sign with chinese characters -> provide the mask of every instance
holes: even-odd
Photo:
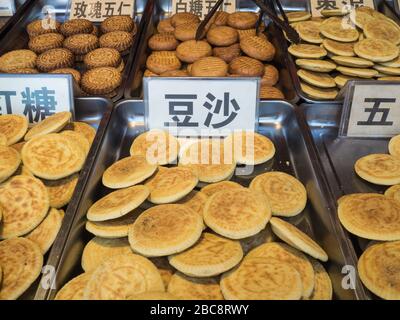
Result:
[[[172,14],[183,12],[189,12],[198,15],[200,19],[204,19],[205,17],[211,10],[217,2],[219,0],[172,0]],[[219,10],[227,12],[232,13],[236,11],[236,0],[224,0],[224,3],[220,6]]]
[[[374,8],[374,0],[310,0],[312,16],[316,17],[320,17],[321,15],[320,11],[325,10],[346,10],[345,7],[349,8],[352,7],[356,8],[362,6],[367,6],[373,8]]]
[[[361,137],[390,137],[400,133],[400,84],[392,83],[375,83],[367,81],[351,81],[348,85],[348,89],[346,94],[339,133],[340,136]]]
[[[72,0],[71,2],[70,15],[70,19],[87,19],[94,22],[99,22],[103,21],[107,18],[112,16],[123,15],[128,15],[132,17],[134,16],[135,0]]]
[[[145,116],[147,129],[162,129],[170,131],[174,136],[226,136],[233,130],[255,130],[258,104],[258,96],[259,80],[255,78],[239,79],[214,78],[192,79],[179,79],[145,78],[144,83],[145,104],[146,112]]]
[[[25,115],[28,119],[30,123],[35,123],[43,120],[47,117],[61,111],[71,111],[73,114],[73,98],[72,79],[71,75],[51,74],[53,75],[26,75],[0,74],[0,114],[18,114]]]
[[[10,16],[14,15],[15,11],[15,1],[13,0],[0,0],[0,16]]]

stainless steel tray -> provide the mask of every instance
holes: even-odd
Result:
[[[146,68],[146,61],[150,51],[147,44],[150,37],[155,33],[158,22],[168,16],[172,11],[172,0],[149,0],[146,7],[144,17],[145,22],[143,28],[140,43],[138,50],[133,63],[132,71],[125,87],[125,98],[129,99],[134,98],[143,98],[142,85],[142,81],[143,73]],[[278,85],[282,90],[287,100],[294,104],[299,100],[293,87],[289,71],[285,62],[286,58],[286,52],[281,50],[280,42],[285,42],[282,32],[271,23],[268,25],[267,32],[268,37],[278,51],[273,62],[280,71],[280,80]],[[237,11],[257,11],[258,7],[250,0],[237,0]]]
[[[27,0],[27,2],[6,26],[0,37],[0,55],[12,50],[26,48],[29,40],[26,30],[26,26],[35,19],[39,19],[43,17],[42,8],[47,5],[55,7],[56,17],[58,21],[62,22],[66,19],[66,15],[68,8],[69,0]],[[136,38],[128,56],[124,57],[125,67],[122,77],[122,85],[118,88],[117,93],[112,99],[113,102],[119,101],[123,96],[124,87],[129,75],[136,49],[139,44],[141,29],[140,21],[142,16],[146,0],[137,0],[135,10],[136,14],[135,19],[138,25],[138,32]]]
[[[342,107],[341,105],[325,104],[314,105],[308,104],[300,105],[301,120],[306,122],[308,126],[308,136],[311,140],[309,145],[313,148],[313,151],[318,159],[316,163],[324,173],[324,179],[329,189],[327,196],[329,203],[334,209],[332,213],[337,218],[337,199],[343,195],[355,193],[382,193],[388,188],[372,184],[358,177],[354,170],[354,165],[357,160],[362,157],[372,153],[387,153],[389,138],[356,138],[338,137],[338,133]],[[356,255],[359,257],[370,241],[357,237],[352,235],[342,228],[343,232],[350,241]],[[368,298],[374,298],[376,297],[364,288]]]
[[[308,103],[319,103],[342,104],[344,101],[334,100],[318,100],[310,97],[302,91],[300,84],[300,80],[297,74],[297,68],[295,63],[295,59],[288,53],[288,49],[289,45],[290,45],[286,39],[278,44],[282,47],[279,50],[286,53],[286,64],[293,82],[293,85],[298,96],[303,100]],[[299,0],[295,1],[289,0],[272,0],[275,1],[280,1],[285,12],[298,11],[307,11],[311,12],[310,1],[308,0]],[[374,0],[376,10],[377,10],[383,13],[387,16],[395,21],[400,25],[400,20],[393,10],[393,2],[396,2],[398,0],[387,0],[387,4],[382,0]],[[277,6],[275,9],[279,13]]]
[[[298,123],[296,119],[295,108],[287,102],[277,101],[261,102],[259,112],[259,132],[269,137],[274,141],[277,151],[275,158],[270,162],[255,167],[255,172],[250,176],[234,176],[233,180],[247,186],[255,175],[272,170],[279,170],[294,175],[303,182],[307,189],[309,200],[305,212],[289,220],[316,239],[326,250],[330,257],[329,262],[325,265],[333,282],[335,299],[360,299],[364,297],[360,292],[352,290],[344,290],[341,285],[342,277],[341,272],[343,265],[354,265],[346,239],[338,232],[333,220],[332,210],[327,205],[327,200],[325,196],[325,187],[319,183],[319,174],[315,171]],[[80,201],[77,205],[75,217],[66,240],[63,246],[59,240],[50,254],[48,264],[54,266],[57,274],[56,283],[56,288],[60,289],[66,282],[82,272],[81,265],[81,257],[85,245],[93,236],[85,230],[86,214],[90,206],[100,198],[110,191],[102,185],[102,175],[105,169],[119,159],[128,156],[130,146],[134,138],[145,130],[144,123],[144,106],[143,101],[135,100],[125,100],[115,106],[106,132],[100,145],[98,154],[87,178],[86,186],[80,195]],[[36,299],[53,299],[57,290],[45,290],[41,288],[36,295]]]
[[[97,131],[96,135],[83,168],[80,172],[79,179],[71,201],[65,210],[65,214],[61,228],[53,245],[49,252],[44,256],[44,265],[51,265],[52,252],[56,252],[61,249],[68,234],[79,202],[84,188],[87,182],[88,176],[93,164],[99,149],[99,145],[105,132],[107,124],[110,118],[112,109],[112,102],[104,98],[88,97],[86,98],[79,98],[75,99],[75,120],[85,122],[94,127]],[[30,300],[34,299],[36,292],[40,287],[40,276],[36,281],[19,299]]]

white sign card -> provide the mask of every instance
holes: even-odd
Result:
[[[248,130],[252,131],[256,129],[258,106],[259,80],[255,78],[240,79],[212,78],[191,79],[173,78],[144,78],[145,111],[146,125],[147,129],[160,129],[167,130],[175,136],[225,136],[234,130]]]
[[[214,7],[218,0],[172,0],[172,14],[183,12],[190,12],[196,14],[200,19],[204,19],[205,17],[211,10]],[[232,13],[236,11],[236,0],[224,0],[223,4],[219,8],[220,11],[224,11],[228,13]]]
[[[107,18],[112,16],[127,15],[133,17],[134,13],[135,5],[135,0],[71,0],[70,5],[70,19],[87,19],[93,22],[99,22],[103,21]]]
[[[37,123],[58,112],[67,111],[74,113],[72,77],[71,75],[54,74],[50,75],[44,74],[40,75],[28,75],[0,74],[0,114],[16,114],[25,115],[30,123]]]
[[[321,13],[322,10],[345,10],[345,7],[350,8],[348,7],[352,7],[356,8],[362,6],[367,6],[373,8],[375,8],[374,4],[374,0],[310,0],[311,10],[312,16],[314,17],[318,17],[322,16]]]
[[[340,136],[359,137],[390,137],[400,133],[400,84],[393,82],[380,84],[368,81],[350,81],[344,103],[339,133]]]
[[[15,1],[13,0],[0,0],[0,16],[13,16],[16,10],[15,5]]]

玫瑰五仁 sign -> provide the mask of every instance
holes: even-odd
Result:
[[[107,18],[114,16],[127,15],[133,17],[134,14],[135,2],[134,0],[92,0],[72,0],[71,3],[70,14],[69,19],[87,19],[93,22],[99,22],[103,21]]]
[[[18,114],[26,116],[30,123],[37,123],[58,112],[67,111],[73,112],[73,97],[72,80],[71,75],[24,75],[0,74],[0,114]]]
[[[255,130],[258,102],[258,79],[210,79],[179,79],[145,78],[144,85],[146,114],[145,115],[147,129],[164,129],[176,136],[222,136],[227,135],[234,130]]]
[[[199,16],[200,19],[204,19],[206,15],[210,12],[217,2],[217,0],[172,0],[172,14],[184,12],[189,12]],[[232,13],[236,11],[236,0],[224,0],[223,4],[220,6],[219,10],[224,11],[228,13]]]
[[[310,0],[311,10],[312,16],[317,17],[321,16],[321,11],[324,10],[345,10],[345,8],[357,8],[361,6],[367,6],[373,8],[374,8],[374,0]]]

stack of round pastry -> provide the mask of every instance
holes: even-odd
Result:
[[[400,136],[394,136],[389,143],[389,154],[370,154],[359,159],[355,165],[355,170],[359,177],[373,184],[391,186],[385,191],[384,195],[376,193],[357,193],[343,196],[338,201],[338,216],[341,223],[346,230],[355,235],[364,239],[371,240],[371,244],[361,256],[358,265],[359,276],[366,287],[375,294],[384,299],[400,299],[400,280],[396,270],[400,270],[400,151]]]
[[[16,299],[24,293],[40,274],[43,262],[43,257],[52,245],[61,227],[64,215],[63,207],[71,200],[78,178],[78,173],[82,167],[95,134],[94,129],[85,123],[75,122],[70,122],[71,112],[61,112],[47,118],[28,130],[28,122],[24,116],[14,115],[0,115],[0,279],[0,299]]]
[[[206,31],[201,40],[196,42],[195,36],[201,20],[195,15],[190,13],[179,13],[159,22],[156,33],[149,39],[148,44],[151,52],[147,59],[146,65],[147,69],[144,73],[144,77],[257,77],[261,77],[260,98],[265,99],[284,99],[284,95],[279,88],[279,70],[272,64],[276,52],[275,48],[268,40],[262,30],[255,30],[258,14],[250,12],[238,12],[230,14],[223,12],[217,12],[206,27]]]
[[[400,35],[400,26],[388,17],[368,7],[360,7],[351,12],[340,12],[329,10],[324,10],[322,19],[313,19],[308,12],[288,13],[288,19],[299,34],[302,41],[299,45],[293,44],[289,47],[289,52],[296,60],[302,91],[311,98],[321,100],[332,100],[336,98],[340,88],[344,87],[347,81],[351,80],[374,79],[386,81],[400,81],[400,59],[399,55]]]
[[[88,210],[86,229],[95,236],[84,248],[81,263],[84,273],[72,279],[59,289],[56,298],[61,300],[82,299],[116,299],[151,300],[196,299],[200,300],[245,299],[332,299],[332,287],[330,279],[324,268],[317,260],[326,262],[328,257],[324,250],[312,239],[283,218],[296,216],[304,210],[307,200],[307,193],[302,183],[292,176],[283,172],[269,172],[256,176],[247,187],[230,180],[237,164],[257,165],[265,163],[274,157],[275,147],[271,140],[261,134],[238,132],[224,139],[200,140],[182,143],[165,131],[153,130],[135,137],[130,149],[130,156],[120,159],[105,170],[102,177],[102,184],[109,188],[109,193],[95,202]],[[214,156],[212,160],[209,156],[209,150]]]
[[[112,97],[116,95],[116,91],[121,84],[124,65],[123,56],[128,54],[136,35],[136,25],[130,16],[113,16],[102,22],[99,28],[86,19],[74,19],[61,23],[54,21],[49,24],[49,28],[44,28],[41,20],[35,20],[26,27],[29,38],[28,49],[14,50],[6,53],[0,57],[0,72],[7,73],[14,73],[35,74],[40,73],[71,74],[75,83],[81,90],[83,94]]]

